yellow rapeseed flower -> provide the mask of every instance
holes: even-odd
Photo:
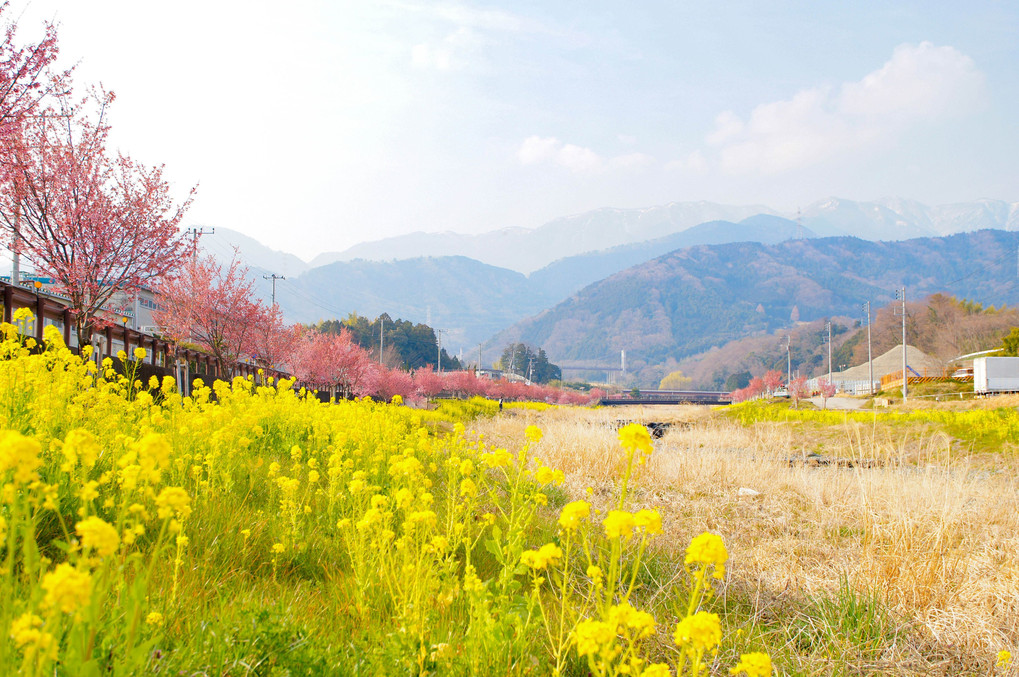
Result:
[[[185,519],[191,514],[190,497],[184,489],[179,487],[165,487],[156,498],[157,511],[159,519],[167,519],[175,515],[181,519]]]
[[[67,472],[79,462],[86,468],[90,468],[95,464],[100,452],[100,446],[94,435],[88,430],[81,428],[77,428],[68,432],[63,443],[62,452],[68,464]]]
[[[147,625],[158,627],[162,626],[164,622],[164,618],[162,614],[158,612],[150,612],[146,617],[145,621]]]
[[[77,497],[86,503],[99,498],[99,491],[95,490],[99,488],[99,482],[93,479],[89,479],[77,493]]]
[[[611,510],[603,521],[603,527],[608,538],[621,538],[628,539],[631,537],[636,524],[633,515],[629,512],[618,510]]]
[[[1010,651],[1006,650],[1000,650],[997,655],[997,666],[1007,670],[1010,666],[1012,661],[1012,655]]]
[[[54,638],[51,634],[42,630],[44,622],[42,618],[27,611],[12,622],[10,628],[10,637],[18,648],[31,660],[37,652],[52,660],[56,658],[58,648]]]
[[[553,470],[548,467],[542,466],[535,472],[534,476],[536,481],[541,484],[548,484],[552,482],[555,476]]]
[[[720,643],[722,634],[719,615],[707,612],[701,611],[683,619],[678,625],[674,635],[675,642],[678,646],[695,650],[710,650],[714,648]]]
[[[104,557],[114,554],[120,546],[120,538],[115,527],[100,518],[95,516],[91,516],[77,523],[75,529],[82,541],[82,545],[86,548],[94,549],[99,556]]]
[[[423,511],[415,511],[408,514],[406,518],[405,525],[406,528],[413,528],[414,526],[421,525],[430,527],[434,527],[437,522],[437,517],[435,512],[428,510]]]
[[[650,435],[647,429],[644,425],[637,423],[631,423],[621,427],[618,433],[618,438],[622,446],[627,449],[635,450],[639,450],[646,454],[650,454],[653,450]]]
[[[608,613],[608,617],[617,627],[620,632],[632,633],[636,638],[642,638],[655,634],[655,621],[653,616],[649,613],[635,609],[631,604],[625,602],[611,608]]]
[[[472,497],[477,495],[477,485],[470,479],[463,479],[459,485],[459,495],[463,497]]]
[[[640,673],[640,677],[671,677],[672,673],[668,665],[664,663],[657,663],[649,665]]]
[[[634,514],[634,520],[637,527],[644,529],[647,534],[658,534],[662,532],[662,527],[661,516],[657,511],[651,510],[643,509]]]
[[[27,484],[38,479],[37,469],[43,464],[39,457],[40,451],[40,444],[34,439],[27,437],[16,431],[10,430],[0,431],[0,478],[8,471],[13,470],[14,481],[19,484]]]
[[[539,427],[532,425],[528,425],[525,430],[525,437],[532,442],[538,442],[542,439],[543,435],[542,431]]]
[[[507,467],[513,462],[513,455],[503,448],[499,448],[491,452],[485,453],[481,455],[481,461],[490,468]]]
[[[144,360],[147,354],[145,349],[141,347],[138,347],[134,349],[133,353],[136,360]]]
[[[601,586],[603,581],[603,570],[598,565],[590,565],[586,571],[587,575],[592,581],[595,586]]]
[[[521,563],[532,569],[539,570],[544,570],[550,565],[556,565],[563,555],[562,549],[552,543],[541,546],[538,550],[533,550],[525,551],[521,557]]]
[[[145,472],[151,474],[158,468],[167,467],[172,451],[172,447],[163,435],[156,433],[147,433],[132,446],[138,455],[139,464]]]
[[[590,516],[590,504],[584,501],[575,501],[564,506],[559,517],[559,524],[564,530],[571,531],[577,529],[582,521]]]
[[[44,576],[41,584],[46,593],[42,604],[49,608],[54,608],[67,613],[71,613],[88,604],[91,594],[91,577],[87,572],[79,571],[67,563],[62,563]]]
[[[698,565],[703,567],[714,566],[714,577],[720,579],[724,576],[724,566],[728,558],[728,553],[720,536],[706,532],[693,539],[686,552],[685,565]]]
[[[616,628],[607,622],[589,619],[579,622],[574,631],[574,639],[579,656],[594,656],[600,654],[605,647],[616,639]]]
[[[770,657],[767,653],[753,652],[754,653],[742,654],[740,662],[730,670],[730,674],[737,675],[744,672],[748,677],[770,677],[772,673],[772,663]]]

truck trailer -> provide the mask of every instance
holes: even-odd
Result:
[[[979,394],[1013,392],[1019,392],[1019,357],[980,357],[973,360],[974,392]]]

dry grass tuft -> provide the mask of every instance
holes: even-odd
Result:
[[[842,580],[860,593],[876,595],[903,626],[907,640],[885,648],[876,663],[855,666],[864,672],[927,673],[986,671],[998,649],[1019,647],[1019,491],[1016,459],[1008,458],[989,471],[952,447],[954,442],[942,432],[920,431],[905,436],[879,426],[847,425],[819,431],[791,424],[759,424],[744,428],[698,406],[655,409],[560,409],[477,422],[478,429],[494,441],[520,440],[524,426],[535,423],[546,435],[535,451],[544,461],[567,472],[567,491],[576,498],[593,486],[595,501],[610,490],[620,457],[614,426],[618,421],[667,422],[674,424],[657,444],[655,453],[634,484],[634,507],[659,507],[665,526],[664,548],[680,553],[692,536],[707,529],[723,536],[731,554],[729,587],[756,600],[752,613],[764,623],[770,606],[799,605],[819,594],[838,595]],[[877,459],[882,463],[876,468],[809,467],[788,462],[818,448],[830,456]],[[756,496],[740,496],[741,487],[761,492]],[[799,666],[809,673],[819,667]]]

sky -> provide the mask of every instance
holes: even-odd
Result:
[[[932,205],[986,198],[1018,201],[1019,3],[978,0],[967,2],[693,2],[685,0],[481,3],[407,0],[292,0],[285,2],[206,0],[14,0],[6,16],[18,19],[21,39],[37,36],[43,21],[57,22],[62,65],[75,65],[76,87],[100,83],[118,96],[110,116],[114,146],[144,163],[162,165],[180,196],[199,185],[186,224],[230,228],[303,258],[413,231],[477,233],[508,227],[535,228],[555,218],[603,207],[640,208],[681,200],[764,205],[791,213],[829,195],[860,201],[895,195]]]

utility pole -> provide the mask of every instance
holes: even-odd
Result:
[[[896,298],[901,300],[901,312],[895,312],[902,316],[902,375],[903,381],[902,386],[903,402],[906,402],[908,394],[907,354],[906,343],[906,317],[905,294],[905,288],[904,286],[896,290]]]
[[[787,388],[792,379],[791,366],[791,339],[790,335],[786,335],[787,347]]]
[[[832,355],[831,322],[827,320],[826,324],[828,351],[828,381],[829,387],[832,383]]]
[[[210,227],[207,231],[203,225],[198,227],[193,227],[186,229],[185,236],[192,238],[193,249],[196,249],[198,240],[202,235],[215,233],[215,229]]]
[[[272,291],[271,293],[272,305],[275,309],[276,304],[275,299],[276,284],[276,280],[285,280],[286,277],[273,273],[270,275],[262,275],[263,279],[272,279]]]
[[[15,225],[12,240],[12,276],[11,281],[13,285],[20,286],[20,210],[21,203],[19,199],[15,206]]]
[[[194,260],[197,256],[197,243],[201,235],[216,233],[214,227],[206,230],[204,226],[199,227],[192,227],[187,229],[185,233],[185,237],[191,237],[192,241],[192,257]]]
[[[869,376],[869,382],[868,393],[874,395],[874,383],[873,362],[872,353],[871,330],[871,305],[869,300],[863,304],[863,306],[867,319],[868,354]]]
[[[379,316],[380,322],[380,358],[379,360],[380,364],[384,364],[384,320],[385,314]]]
[[[441,373],[441,334],[447,330],[435,329],[435,331],[437,342],[437,373]]]

